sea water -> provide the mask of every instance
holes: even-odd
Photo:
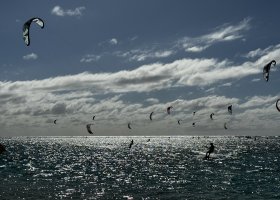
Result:
[[[142,200],[159,199],[251,199],[280,199],[280,137],[254,137],[250,138],[242,137],[194,137],[190,136],[182,137],[96,137],[92,137],[21,137],[1,138],[0,142],[6,146],[6,152],[0,155],[0,199],[32,199],[36,200],[45,199],[138,199]],[[216,148],[208,161],[204,159],[207,148],[212,141]],[[133,138],[134,143],[130,150],[128,146]]]

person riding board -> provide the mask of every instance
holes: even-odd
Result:
[[[213,143],[210,143],[210,148],[209,146],[207,153],[206,151],[206,155],[205,158],[208,159],[210,158],[210,154],[214,152],[215,145],[214,147]]]
[[[131,142],[129,146],[129,150],[131,148],[134,142],[133,141],[132,139]]]
[[[0,154],[4,152],[5,150],[6,152],[5,146],[1,144],[0,145]]]

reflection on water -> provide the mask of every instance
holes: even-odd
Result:
[[[7,150],[4,154],[0,155],[0,176],[1,180],[0,189],[0,199],[215,199],[280,199],[279,166],[279,139],[275,137],[259,137],[255,140],[242,137],[135,137],[21,137],[0,139],[0,142],[6,146]],[[210,160],[204,160],[206,148],[212,141],[216,147],[215,152]],[[131,149],[127,148],[132,138],[134,143]]]

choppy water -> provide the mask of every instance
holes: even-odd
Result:
[[[6,146],[7,152],[0,155],[0,199],[116,199],[229,199],[280,199],[280,150],[279,146],[280,138],[276,137],[257,137],[258,140],[234,137],[195,137],[107,137],[16,137],[14,138],[1,138],[0,142]],[[211,141],[217,147],[212,159],[208,160],[203,159],[206,150],[205,145],[209,145]],[[131,149],[127,148],[132,138],[134,143]],[[148,138],[152,140],[147,143]]]

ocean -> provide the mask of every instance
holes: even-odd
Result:
[[[5,145],[7,151],[0,155],[0,199],[24,199],[28,200],[55,199],[134,199],[139,200],[166,199],[176,200],[185,199],[216,199],[280,199],[280,137],[254,137],[250,138],[229,136],[204,137],[192,136],[152,137],[144,136],[132,137],[90,137],[17,137],[1,138],[0,143]],[[211,141],[215,146],[215,152],[211,154],[209,160],[204,159],[207,148]],[[129,145],[132,138],[134,142],[130,150]]]

